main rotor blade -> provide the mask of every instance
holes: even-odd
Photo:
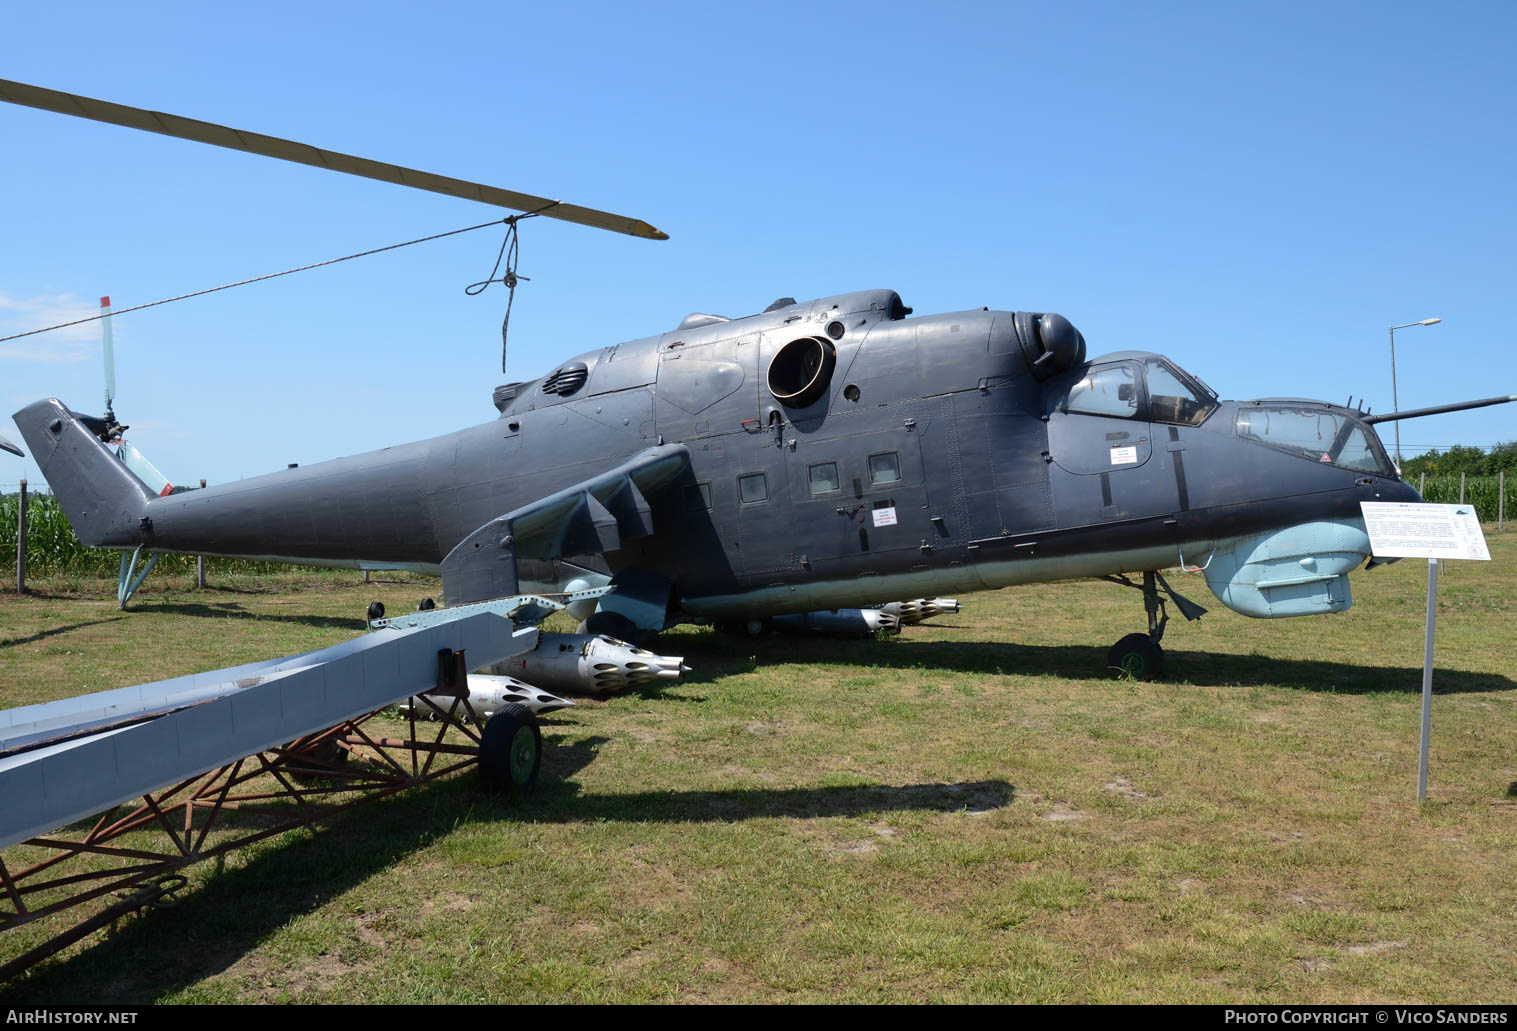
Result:
[[[180,116],[113,103],[8,80],[0,79],[0,100],[13,103],[294,162],[521,211],[538,211],[544,216],[649,239],[669,239],[667,234],[641,220],[532,195],[322,149],[298,142]]]

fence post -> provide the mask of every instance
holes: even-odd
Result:
[[[1465,501],[1465,487],[1466,473],[1461,471],[1460,478],[1460,489],[1458,502],[1462,505]]]
[[[1425,495],[1425,480],[1426,474],[1425,471],[1419,474],[1419,494]]]
[[[26,594],[27,539],[28,533],[28,481],[23,478],[20,482],[17,546],[17,594]]]
[[[366,569],[363,572],[363,584],[370,584],[370,570]]]
[[[200,590],[206,588],[206,560],[204,555],[197,555],[197,585]],[[200,488],[203,489],[207,486],[205,478],[200,478]]]
[[[1505,477],[1505,470],[1500,470],[1498,480],[1498,530],[1502,529],[1504,523]]]

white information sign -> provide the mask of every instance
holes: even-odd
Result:
[[[872,513],[873,525],[877,527],[893,525],[897,525],[897,516],[895,506],[874,509]]]
[[[1427,595],[1417,799],[1421,803],[1427,796],[1434,640],[1436,584],[1440,559],[1471,560],[1491,560],[1474,505],[1464,504],[1447,505],[1407,503],[1360,502],[1373,554],[1376,558],[1419,557],[1428,559]]]
[[[1419,557],[1433,559],[1490,560],[1490,555],[1473,504],[1448,505],[1409,503],[1361,502],[1361,506],[1374,557]]]
[[[1127,446],[1123,447],[1113,447],[1110,452],[1111,465],[1136,464],[1138,460],[1136,446]]]

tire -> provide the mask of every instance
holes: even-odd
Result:
[[[519,704],[511,703],[503,706],[485,724],[479,756],[479,769],[485,782],[492,790],[508,792],[519,797],[529,794],[536,784],[541,766],[541,734],[537,720],[527,708]]]
[[[304,765],[294,760],[287,762],[286,769],[297,782],[304,784],[337,778],[339,774],[330,765],[344,766],[352,753],[342,747],[334,740],[330,739],[308,753],[315,762],[329,765]]]
[[[580,632],[586,634],[605,635],[629,643],[636,644],[638,638],[648,637],[632,621],[619,613],[600,611],[592,614],[581,624]]]
[[[1112,647],[1108,654],[1108,664],[1118,677],[1142,681],[1158,680],[1163,676],[1164,660],[1162,648],[1146,634],[1134,633],[1125,636]]]

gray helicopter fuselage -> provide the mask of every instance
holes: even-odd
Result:
[[[486,523],[659,445],[683,444],[689,468],[649,497],[655,530],[606,553],[523,563],[522,582],[561,586],[579,572],[649,571],[670,580],[676,605],[689,617],[718,618],[830,608],[1052,579],[1155,569],[1203,560],[1220,541],[1316,521],[1354,520],[1362,500],[1416,500],[1416,493],[1397,479],[1371,430],[1356,465],[1305,458],[1296,438],[1316,412],[1318,436],[1353,422],[1356,412],[1312,401],[1272,409],[1294,451],[1239,428],[1263,422],[1240,414],[1265,402],[1218,402],[1201,384],[1156,355],[1126,352],[1091,361],[1067,352],[1037,363],[1015,321],[1027,314],[985,309],[910,318],[893,291],[877,290],[830,297],[733,320],[694,315],[674,331],[581,354],[545,377],[496,390],[499,419],[423,441],[146,501],[145,516],[114,518],[106,511],[79,534],[90,544],[328,564],[437,570],[454,547]],[[820,389],[781,401],[815,369],[802,367],[788,386],[775,356],[798,340],[836,356]],[[1149,390],[1149,380],[1181,383],[1182,399]]]

